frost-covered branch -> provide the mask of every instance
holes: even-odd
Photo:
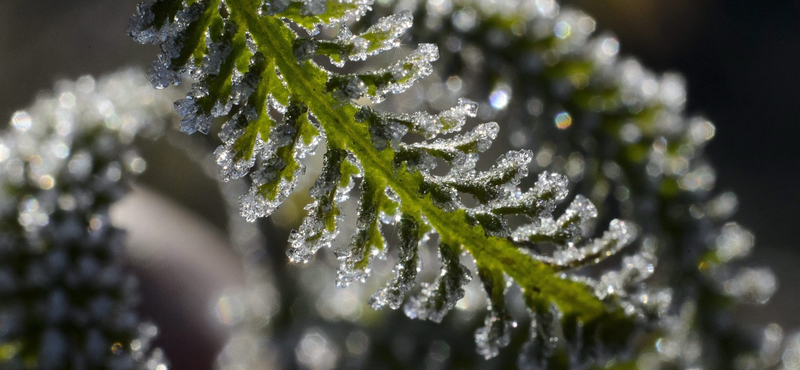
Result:
[[[159,349],[151,350],[150,343],[158,331],[154,325],[140,320],[135,310],[137,299],[137,279],[124,269],[124,232],[111,225],[108,207],[126,192],[125,180],[144,171],[146,164],[131,145],[135,136],[157,134],[163,127],[164,117],[170,117],[169,105],[156,98],[141,73],[125,71],[99,80],[87,76],[74,81],[60,81],[53,93],[39,97],[29,109],[18,111],[12,116],[10,129],[0,139],[0,349],[0,366],[12,369],[57,369],[74,368],[109,369],[166,369],[166,361]]]
[[[186,1],[162,0],[140,6],[131,23],[130,34],[139,41],[159,44],[162,50],[149,75],[159,89],[178,82],[185,71],[197,80],[188,96],[176,103],[184,132],[218,133],[222,141],[215,153],[223,180],[249,178],[250,188],[240,199],[240,212],[250,221],[273,214],[294,190],[305,171],[304,161],[325,143],[323,171],[312,187],[308,215],[290,237],[289,259],[307,263],[320,248],[333,246],[341,231],[344,204],[358,188],[357,226],[348,246],[338,250],[337,286],[365,280],[373,273],[372,261],[386,257],[392,249],[385,231],[396,229],[398,262],[389,281],[369,300],[373,307],[405,308],[407,315],[439,322],[461,297],[471,274],[455,256],[463,251],[471,256],[489,299],[489,312],[476,336],[479,354],[491,358],[509,343],[513,321],[507,308],[506,288],[511,280],[520,287],[532,321],[519,366],[544,366],[565,361],[575,369],[610,360],[627,360],[625,349],[633,332],[661,335],[664,340],[684,331],[673,324],[717,312],[725,296],[765,301],[776,287],[767,270],[739,269],[728,263],[749,253],[753,238],[726,220],[734,207],[729,194],[711,200],[715,173],[701,154],[715,127],[704,119],[684,117],[684,84],[674,73],[658,77],[633,60],[618,58],[619,43],[611,36],[593,36],[595,21],[579,11],[562,9],[552,0],[493,2],[407,1],[370,13],[370,0],[259,1],[231,0]],[[752,346],[729,357],[720,338],[741,337],[735,327],[698,322],[688,329],[705,339],[697,342],[675,339],[688,352],[696,342],[715,355],[692,362],[691,357],[658,355],[657,364],[668,366],[680,358],[688,366],[731,364],[754,353]],[[477,116],[485,121],[502,120],[517,150],[503,153],[488,170],[478,165],[501,129],[495,122],[484,123],[462,133],[468,119]],[[440,274],[413,296],[424,249],[432,241],[438,242]],[[376,61],[375,55],[398,48],[405,32],[423,42],[407,55],[392,54],[382,68],[369,64],[360,70],[342,69],[350,61]],[[441,112],[396,112],[384,102],[387,97],[420,86],[431,94],[409,105]],[[689,291],[675,295],[671,287],[644,284],[654,274],[657,281],[691,281]],[[448,74],[439,82],[426,82],[439,58]],[[616,269],[603,262],[635,243]],[[526,177],[531,168],[540,173],[536,183]],[[609,225],[607,231],[595,231],[598,221]],[[570,196],[570,204],[562,211],[557,208]]]
[[[271,215],[294,189],[305,168],[304,161],[324,139],[326,150],[324,168],[311,191],[313,201],[300,228],[291,235],[290,259],[306,263],[319,248],[332,245],[342,219],[339,205],[360,180],[362,192],[358,228],[349,247],[338,253],[342,261],[337,280],[340,286],[369,276],[371,261],[387,252],[381,221],[397,227],[399,263],[394,267],[395,277],[372,298],[373,306],[398,308],[416,284],[420,247],[433,235],[437,235],[441,247],[467,251],[499,283],[505,284],[504,273],[523,288],[529,300],[554,302],[564,313],[588,322],[613,313],[616,308],[606,309],[589,284],[569,277],[571,270],[619,250],[633,239],[634,229],[624,222],[614,221],[609,235],[580,248],[573,245],[583,239],[582,228],[593,216],[592,204],[579,198],[555,223],[552,213],[566,193],[566,178],[544,174],[537,186],[528,191],[518,188],[534,155],[526,150],[507,152],[488,171],[477,168],[478,155],[486,150],[499,131],[495,122],[479,126],[467,133],[436,139],[440,135],[455,133],[478,111],[475,103],[465,100],[439,114],[382,112],[359,103],[362,97],[380,103],[389,93],[400,94],[434,71],[431,63],[440,57],[434,44],[419,44],[415,51],[382,68],[348,74],[316,63],[313,55],[328,56],[338,66],[349,60],[362,60],[398,46],[398,38],[411,25],[408,11],[382,17],[361,33],[352,31],[346,21],[357,19],[369,11],[370,1],[247,2],[242,0],[182,2],[164,0],[141,5],[131,22],[130,33],[136,40],[160,44],[162,51],[150,74],[156,88],[174,84],[181,73],[188,72],[198,79],[189,95],[175,104],[183,118],[182,130],[188,133],[212,131],[214,117],[225,117],[219,132],[222,142],[216,153],[223,179],[250,178],[252,186],[240,199],[242,214],[249,220]],[[440,293],[437,313],[431,316],[426,302],[435,294],[428,289],[406,309],[412,316],[436,319],[457,301],[466,270],[446,260],[442,253],[441,279],[431,283]],[[559,245],[555,256],[538,255],[524,246],[536,232],[552,235],[547,241]],[[337,26],[339,34],[332,39],[318,37],[319,26]],[[532,223],[519,229],[509,225],[510,217],[525,217]],[[446,175],[433,174],[436,161],[443,161],[451,168]],[[408,133],[421,134],[427,140],[412,142],[403,139]],[[479,203],[475,206],[466,206],[467,195]],[[289,25],[298,25],[306,32],[293,30]]]

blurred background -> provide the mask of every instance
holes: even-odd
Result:
[[[688,81],[688,114],[702,114],[717,125],[716,136],[707,150],[717,169],[718,188],[735,191],[739,198],[739,211],[736,220],[756,233],[757,245],[752,263],[771,266],[780,280],[779,291],[766,307],[742,307],[738,315],[743,322],[762,324],[775,321],[790,330],[800,328],[800,316],[795,311],[800,298],[800,252],[794,232],[800,225],[800,48],[800,2],[788,0],[759,1],[687,0],[571,0],[566,3],[579,7],[597,19],[600,30],[609,30],[620,38],[622,55],[634,55],[654,71],[679,71]],[[138,182],[157,193],[141,190],[138,202],[122,204],[131,216],[124,218],[132,230],[132,266],[140,273],[142,289],[141,315],[151,318],[162,328],[158,344],[166,350],[174,369],[208,369],[225,338],[225,327],[215,323],[220,313],[214,301],[226,288],[243,283],[238,258],[227,246],[223,231],[226,219],[223,203],[215,185],[184,153],[168,145],[148,144],[143,149],[150,169]],[[88,0],[54,1],[2,0],[0,10],[0,116],[6,117],[31,103],[39,91],[50,88],[57,79],[112,72],[124,66],[147,67],[158,51],[154,47],[138,45],[125,35],[127,20],[139,0]],[[157,239],[138,230],[165,226],[169,232]],[[159,217],[135,217],[136,213],[146,211]],[[273,248],[286,248],[282,240],[273,243]]]

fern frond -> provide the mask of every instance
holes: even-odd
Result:
[[[433,138],[460,130],[467,118],[476,116],[477,104],[466,100],[440,114],[379,112],[356,102],[363,97],[379,103],[388,93],[399,94],[433,71],[431,63],[439,57],[435,44],[420,44],[415,51],[386,67],[363,72],[343,73],[317,65],[314,55],[328,56],[337,64],[366,58],[397,46],[399,37],[412,21],[408,12],[384,17],[356,37],[344,21],[361,17],[369,8],[369,2],[340,0],[279,1],[225,0],[188,1],[162,0],[140,6],[131,23],[130,34],[139,41],[157,41],[163,49],[150,74],[154,85],[161,88],[178,81],[176,77],[187,71],[198,79],[188,96],[175,104],[183,118],[181,129],[187,133],[211,131],[214,117],[225,117],[219,132],[222,142],[216,153],[224,181],[249,176],[252,187],[240,199],[241,213],[250,221],[270,215],[294,189],[305,168],[303,162],[324,139],[326,163],[311,192],[313,200],[301,227],[291,235],[290,260],[305,262],[321,247],[330,246],[342,219],[338,203],[346,199],[359,176],[361,193],[357,228],[349,247],[337,253],[342,264],[336,282],[342,286],[369,276],[371,260],[387,251],[380,222],[396,225],[399,242],[395,276],[370,299],[373,306],[399,308],[416,283],[420,247],[434,233],[438,235],[441,275],[406,305],[410,316],[439,321],[461,296],[468,274],[456,257],[463,250],[474,258],[492,303],[485,327],[476,334],[481,352],[489,358],[507,343],[510,324],[503,297],[509,279],[520,285],[532,311],[554,304],[560,315],[586,323],[626,316],[617,302],[596,296],[594,282],[573,274],[575,268],[618,251],[635,237],[635,227],[615,220],[606,235],[580,248],[574,245],[582,240],[582,226],[596,215],[593,204],[580,197],[557,219],[552,214],[557,204],[567,196],[566,177],[543,173],[535,187],[525,192],[518,188],[534,155],[526,150],[507,152],[488,170],[476,170],[477,156],[486,150],[497,134],[498,124],[488,123],[449,138]],[[318,26],[339,26],[339,36],[332,40],[316,37]],[[527,247],[545,241],[556,245],[557,253],[552,257]],[[432,174],[438,158],[451,166],[446,175]],[[527,217],[531,224],[518,228],[510,227],[509,217]],[[424,135],[426,142],[401,141],[408,132]],[[467,194],[479,203],[468,208],[463,199]]]

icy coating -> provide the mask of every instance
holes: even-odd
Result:
[[[504,275],[498,271],[494,271],[484,266],[478,265],[478,273],[487,296],[487,314],[485,317],[483,326],[476,330],[474,335],[478,354],[487,359],[497,356],[500,352],[500,349],[509,345],[511,338],[511,333],[512,327],[516,327],[516,323],[510,315],[506,307],[505,296],[509,286]]]
[[[388,16],[380,19],[373,25],[364,32],[358,35],[353,35],[348,27],[342,26],[337,37],[336,42],[339,48],[339,54],[330,55],[332,63],[339,67],[343,67],[345,63],[344,57],[353,61],[361,61],[385,51],[393,49],[400,45],[400,38],[413,25],[411,13],[406,10],[398,14]]]
[[[390,76],[389,83],[376,85],[374,93],[367,94],[373,103],[378,103],[384,100],[387,93],[399,94],[407,90],[419,80],[431,74],[433,70],[432,62],[436,61],[439,57],[438,47],[434,44],[419,44],[416,50],[404,59],[384,69],[381,69],[374,73],[377,75],[386,75]]]
[[[399,199],[391,188],[380,189],[367,179],[361,182],[361,197],[359,201],[358,216],[355,232],[348,247],[335,251],[340,263],[337,273],[336,285],[344,288],[354,281],[365,282],[371,272],[374,258],[385,259],[387,244],[381,228],[381,224],[394,224],[398,222],[400,215],[397,209],[400,203]]]
[[[150,348],[158,329],[151,324],[140,321],[135,308],[138,296],[136,278],[124,269],[124,231],[111,226],[109,205],[127,193],[125,180],[144,171],[147,165],[131,145],[136,136],[150,137],[161,133],[165,122],[173,118],[172,106],[163,99],[156,99],[142,71],[127,70],[96,80],[89,76],[58,83],[53,92],[41,95],[28,110],[15,112],[11,120],[11,126],[0,138],[0,291],[0,342],[3,348],[2,367],[18,369],[63,369],[65,364],[81,364],[93,368],[166,370],[167,362],[160,350]]]
[[[457,301],[464,297],[465,292],[462,287],[471,281],[472,277],[470,271],[459,262],[458,255],[450,245],[440,243],[439,250],[440,273],[431,284],[423,283],[421,293],[417,296],[412,297],[405,305],[404,310],[407,316],[413,319],[430,320],[438,323],[442,321],[446,313],[454,307]]]
[[[519,369],[529,370],[548,369],[549,358],[553,356],[561,341],[562,321],[562,315],[557,306],[551,304],[548,309],[538,313],[534,312],[530,314],[530,325],[528,338],[523,345],[522,350],[518,358],[517,365]],[[581,349],[579,344],[573,344],[573,348],[568,351],[570,367],[579,369],[587,366],[588,362],[581,358]],[[583,340],[582,335],[582,326],[578,323],[576,335],[574,339],[575,343],[579,343]]]
[[[369,303],[373,308],[379,309],[386,305],[393,309],[399,308],[406,296],[415,285],[415,279],[420,268],[419,261],[419,247],[429,239],[430,226],[425,224],[423,219],[421,222],[408,215],[403,215],[398,222],[399,235],[398,256],[399,261],[393,268],[394,277],[382,288],[371,297]]]
[[[337,225],[343,221],[344,217],[337,205],[349,198],[349,194],[354,185],[354,178],[363,176],[363,170],[355,157],[345,151],[331,148],[327,151],[322,173],[310,191],[310,195],[314,198],[314,202],[305,207],[308,213],[299,229],[293,230],[290,236],[291,247],[287,253],[291,261],[306,263],[320,249],[324,247],[330,247],[339,232]]]

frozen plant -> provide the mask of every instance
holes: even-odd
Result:
[[[736,265],[755,246],[752,234],[729,219],[736,207],[735,195],[714,193],[714,171],[702,154],[715,129],[706,119],[684,117],[684,84],[676,75],[655,76],[636,61],[618,58],[619,43],[611,36],[594,36],[594,19],[549,0],[492,1],[248,0],[157,0],[139,5],[127,31],[137,42],[158,44],[161,50],[149,73],[150,83],[163,89],[189,76],[195,80],[188,94],[174,103],[183,133],[215,134],[221,139],[213,154],[222,181],[247,185],[235,201],[243,219],[251,222],[272,215],[298,187],[310,157],[319,152],[322,170],[311,186],[307,215],[289,237],[288,259],[308,263],[320,249],[334,248],[338,269],[327,282],[340,287],[380,280],[376,260],[395,260],[388,279],[365,301],[374,309],[400,309],[409,318],[447,324],[448,316],[466,296],[469,282],[484,288],[487,313],[465,327],[478,355],[510,367],[506,347],[512,346],[520,369],[671,368],[795,369],[797,338],[792,336],[782,357],[783,330],[774,324],[750,333],[725,320],[728,307],[737,302],[765,303],[777,287],[770,270]],[[120,270],[121,232],[108,223],[107,209],[124,191],[121,181],[145,168],[131,145],[134,135],[161,127],[143,125],[165,114],[164,105],[130,75],[98,81],[88,78],[60,85],[56,95],[12,116],[12,129],[0,142],[2,182],[0,261],[0,356],[11,368],[167,368],[159,351],[148,349],[155,328],[137,321],[133,280]],[[351,322],[334,327],[281,328],[293,338],[294,365],[308,368],[367,367],[372,356],[389,345]],[[285,291],[302,284],[286,280],[286,270],[269,270],[252,225],[231,222],[234,240],[248,262],[248,276],[266,292],[253,294],[252,315],[280,315],[292,294],[267,289],[273,273]],[[427,368],[446,367],[450,349],[445,341],[416,338],[405,343],[423,343]],[[484,163],[501,131],[515,150],[501,153],[492,165]],[[350,200],[357,203],[353,231],[347,236],[344,211]],[[438,272],[423,283],[423,258],[438,261]],[[265,338],[254,339],[261,346],[248,353],[269,356]],[[405,37],[421,42],[410,52],[403,48]],[[270,361],[245,358],[241,363],[259,367]],[[425,91],[422,98],[403,93],[413,89]],[[339,350],[339,336],[346,347],[352,359]]]
[[[13,113],[9,130],[0,137],[0,366],[5,369],[115,369],[166,370],[167,364],[160,349],[152,349],[150,343],[157,333],[156,325],[140,320],[135,310],[138,294],[137,279],[124,269],[124,232],[110,224],[109,206],[126,193],[125,180],[144,171],[147,165],[132,146],[136,135],[158,135],[171,108],[151,92],[145,77],[131,69],[99,80],[86,76],[74,81],[60,81],[53,93],[39,97],[30,108]]]
[[[387,255],[389,247],[383,234],[388,223],[396,229],[398,262],[393,269],[394,277],[369,300],[373,308],[400,308],[415,286],[420,264],[419,249],[435,234],[439,250],[441,275],[405,304],[408,316],[439,321],[464,294],[461,286],[469,282],[471,273],[455,257],[466,251],[474,260],[490,301],[485,327],[475,332],[479,352],[489,359],[508,343],[511,329],[515,325],[506,311],[505,292],[510,280],[520,285],[532,317],[543,315],[562,317],[568,325],[585,326],[586,334],[571,339],[577,343],[613,330],[623,342],[635,325],[619,325],[619,322],[643,322],[657,316],[668,300],[638,300],[629,289],[647,291],[642,283],[656,261],[628,264],[634,271],[623,278],[596,280],[581,273],[583,267],[596,264],[622,249],[636,237],[636,228],[628,222],[615,219],[600,237],[587,239],[590,222],[598,215],[595,207],[587,198],[577,195],[560,215],[553,215],[557,205],[568,199],[566,176],[543,172],[528,191],[520,188],[534,154],[527,150],[511,151],[501,156],[489,170],[478,170],[478,155],[488,149],[500,127],[492,121],[461,133],[468,117],[477,115],[477,104],[462,98],[456,106],[436,114],[380,111],[365,102],[383,102],[387,93],[400,94],[431,72],[440,52],[434,44],[420,44],[416,50],[385,67],[365,72],[346,73],[314,61],[315,56],[329,57],[333,65],[342,65],[348,60],[364,60],[398,45],[397,38],[413,23],[407,10],[380,18],[362,32],[352,32],[350,24],[369,11],[369,1],[248,2],[242,1],[158,1],[140,5],[128,31],[137,40],[159,44],[162,50],[149,75],[156,88],[179,82],[175,77],[186,71],[197,79],[187,97],[176,102],[183,132],[211,132],[214,117],[225,117],[218,131],[222,142],[215,152],[223,181],[249,176],[251,187],[240,199],[240,212],[250,221],[270,215],[292,192],[305,168],[303,162],[323,139],[326,147],[322,172],[311,190],[312,201],[302,225],[290,237],[289,259],[306,263],[318,249],[332,246],[342,220],[340,206],[358,182],[360,191],[356,230],[348,246],[336,252],[341,262],[336,281],[342,286],[368,278],[373,260]],[[337,28],[335,37],[323,37],[318,28]],[[443,174],[433,171],[442,162],[449,167]],[[555,247],[551,252],[539,249],[542,243]],[[599,289],[606,284],[617,284],[619,289]]]

